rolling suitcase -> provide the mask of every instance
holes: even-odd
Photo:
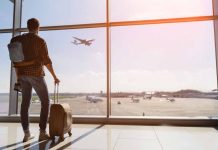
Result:
[[[54,139],[55,139],[55,136],[59,136],[60,140],[63,141],[64,139],[64,134],[67,133],[68,133],[70,137],[72,135],[71,131],[72,119],[72,111],[69,105],[70,104],[65,103],[59,104],[58,101],[59,96],[58,89],[58,85],[55,84],[54,97],[54,104],[52,104],[50,110],[49,127],[49,133],[51,138]],[[57,103],[55,102],[56,100],[57,97]]]

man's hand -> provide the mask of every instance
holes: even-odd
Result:
[[[56,77],[54,79],[55,84],[59,84],[60,80]]]
[[[54,79],[54,83],[57,84],[59,84],[60,81],[56,76],[53,69],[52,64],[47,64],[46,66],[49,72],[50,72]]]

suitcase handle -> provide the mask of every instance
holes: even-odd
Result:
[[[54,105],[57,97],[57,102],[58,104],[59,94],[59,84],[56,84],[55,82],[54,89]]]

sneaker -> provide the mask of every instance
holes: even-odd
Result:
[[[50,136],[45,132],[47,131],[40,131],[39,137],[39,141],[50,140]]]
[[[26,142],[34,138],[34,136],[32,136],[31,137],[30,132],[26,132],[28,133],[25,133],[23,140],[23,142]]]

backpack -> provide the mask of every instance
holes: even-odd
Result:
[[[8,44],[9,56],[11,61],[17,63],[15,62],[20,62],[24,61],[24,56],[23,52],[22,43],[20,42],[12,42],[14,43],[10,43]]]
[[[8,46],[9,55],[10,59],[14,66],[14,67],[18,68],[19,67],[31,66],[30,65],[36,64],[37,60],[36,58],[32,60],[26,61],[24,55],[22,43],[18,41],[14,41],[16,42],[9,43]]]

